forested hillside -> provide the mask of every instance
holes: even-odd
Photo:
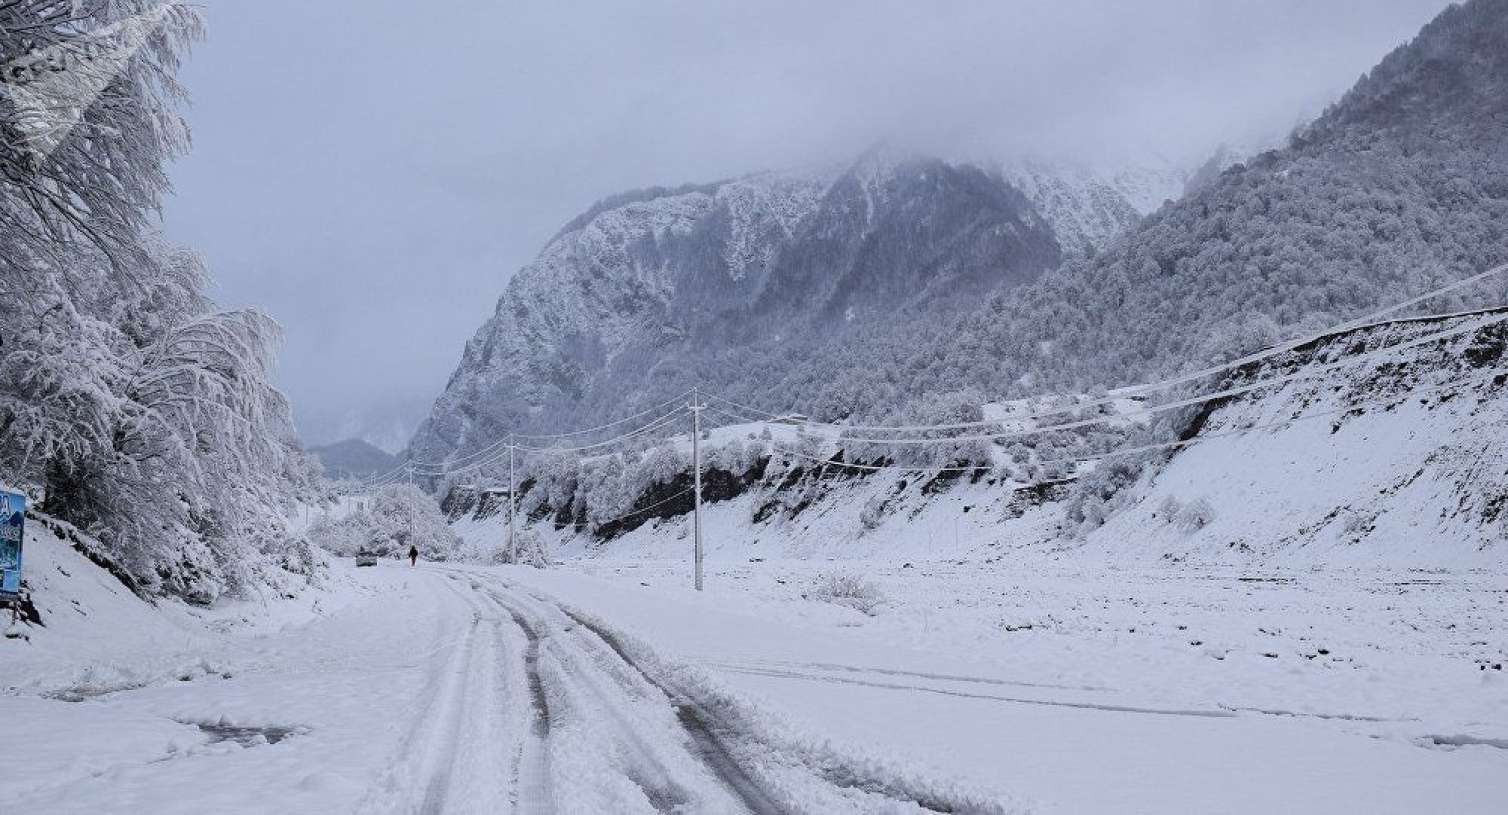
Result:
[[[1163,207],[1097,257],[1074,256],[1032,285],[1000,291],[986,305],[949,324],[888,322],[837,364],[780,366],[762,386],[739,389],[732,397],[775,411],[798,406],[826,419],[888,417],[913,394],[974,388],[990,399],[1051,391],[1073,392],[1140,381],[1263,346],[1281,337],[1330,324],[1508,260],[1508,102],[1500,91],[1508,78],[1508,1],[1479,0],[1445,11],[1410,43],[1395,50],[1289,145],[1231,167],[1171,206]],[[1433,311],[1504,302],[1508,289],[1500,279],[1426,305]],[[717,365],[758,365],[734,352]]]
[[[1508,96],[1508,1],[1478,0],[1446,10],[1409,43],[1388,56],[1289,146],[1232,167],[1203,189],[1155,214],[1114,248],[1093,261],[1075,260],[1032,286],[1002,293],[983,310],[900,366],[909,384],[926,389],[951,382],[982,387],[994,393],[1082,388],[1136,381],[1264,344],[1279,336],[1333,322],[1508,261]],[[1508,289],[1500,281],[1427,306],[1440,310],[1508,300]]]

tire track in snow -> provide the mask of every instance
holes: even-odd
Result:
[[[471,690],[479,669],[486,670],[485,661],[479,665],[476,657],[478,633],[485,618],[484,609],[473,594],[469,594],[451,585],[470,607],[471,617],[462,658],[454,670],[437,715],[428,725],[429,732],[420,758],[423,776],[427,777],[423,799],[419,807],[420,815],[439,815],[446,811],[446,803],[455,781],[455,771],[461,746],[473,743],[463,738],[469,722],[481,717],[468,717],[468,709],[474,700]]]
[[[360,811],[370,813],[415,812],[430,815],[451,812],[499,811],[508,802],[507,751],[509,742],[505,711],[503,617],[481,597],[474,581],[469,590],[453,573],[441,583],[465,605],[441,610],[442,630],[464,629],[444,659],[435,666],[421,692],[424,700],[400,742],[396,762],[364,800]]]
[[[424,702],[412,719],[398,746],[397,758],[402,767],[394,766],[385,773],[383,780],[368,793],[358,811],[365,813],[391,812],[395,807],[391,797],[402,799],[411,796],[415,782],[425,784],[425,806],[431,806],[430,791],[433,786],[434,767],[433,755],[443,742],[442,721],[453,717],[453,708],[459,707],[457,686],[464,681],[465,668],[469,662],[481,616],[475,603],[448,580],[441,584],[467,605],[471,613],[471,621],[450,649],[449,654],[430,674],[423,687]],[[412,777],[404,779],[404,769]]]
[[[468,632],[465,655],[456,673],[456,680],[448,684],[446,698],[441,707],[446,725],[432,733],[426,754],[429,780],[425,787],[425,794],[419,810],[422,815],[440,815],[444,810],[445,799],[450,790],[457,749],[458,734],[462,731],[466,712],[465,700],[470,697],[471,678],[474,674],[473,655],[476,648],[477,630],[481,617],[474,617]]]
[[[727,746],[714,729],[715,718],[698,704],[658,682],[637,664],[615,636],[572,612],[557,606],[561,613],[598,638],[624,663],[672,700],[679,722],[694,745],[699,758],[722,784],[735,794],[747,810],[755,815],[781,815],[784,811],[736,761]]]
[[[751,812],[761,814],[786,812],[734,759],[725,739],[738,737],[738,729],[711,712],[709,708],[668,687],[639,666],[618,637],[604,627],[564,607],[536,595],[536,599],[548,604],[598,638],[622,660],[675,702],[682,722],[693,740],[705,739],[713,756],[708,762],[715,772],[719,767],[727,774],[719,773],[719,778],[737,793]],[[912,794],[869,773],[862,773],[851,766],[808,767],[810,772],[832,786],[854,790],[889,800],[892,804],[911,805],[924,812],[964,815],[992,811],[971,806],[955,806],[929,796]]]
[[[1081,702],[1008,696],[886,681],[871,680],[770,668],[740,667],[724,665],[721,670],[748,675],[903,691],[918,692],[963,698],[995,701],[1014,704],[1045,706],[1108,712],[1164,716],[1177,716],[1201,718],[1236,718],[1239,714],[1233,709],[1158,708],[1107,703]]]
[[[696,802],[690,789],[677,779],[672,766],[662,762],[651,742],[619,708],[623,700],[612,698],[611,687],[633,696],[637,695],[622,679],[628,676],[643,677],[649,688],[663,693],[663,689],[649,680],[633,663],[614,651],[618,664],[606,666],[597,664],[593,673],[606,674],[608,688],[601,687],[592,676],[578,670],[570,677],[578,687],[560,687],[558,692],[568,695],[586,693],[595,697],[605,718],[612,720],[633,759],[622,771],[625,777],[639,787],[646,801],[657,811],[665,813],[704,810],[690,809]],[[677,709],[675,718],[685,733],[684,741],[693,749],[682,748],[695,765],[701,766],[721,786],[738,810],[757,815],[783,815],[784,810],[771,803],[709,734],[689,724],[687,718]],[[518,625],[536,646],[547,638],[590,662],[594,662],[585,647],[572,647],[559,637],[544,633],[552,627],[547,614],[529,608],[531,602],[520,597],[509,599],[495,592],[492,599],[508,609]],[[581,626],[553,604],[534,597],[532,601],[542,603],[545,611],[560,618],[562,633]],[[545,679],[534,665],[530,674],[540,680],[536,703],[549,710]]]
[[[712,713],[708,708],[666,686],[640,667],[612,632],[564,608],[560,608],[561,612],[597,637],[623,661],[673,700],[680,720],[688,735],[698,746],[703,760],[755,815],[780,815],[786,811],[753,778],[736,760],[722,735],[735,736],[737,731]],[[876,779],[862,776],[845,768],[824,768],[816,773],[830,784],[871,794],[902,804],[911,804],[924,812],[945,813],[963,812],[944,803],[910,795]]]
[[[495,594],[493,600],[507,610],[516,626],[525,635],[526,643],[523,659],[525,676],[531,700],[531,715],[530,732],[522,737],[518,758],[514,769],[515,811],[524,815],[554,811],[550,787],[548,740],[550,731],[550,717],[549,704],[538,669],[541,636],[516,609],[508,608]]]
[[[827,753],[808,757],[798,748],[765,743],[760,736],[744,730],[736,715],[724,715],[716,703],[700,700],[640,665],[633,652],[611,629],[540,594],[494,579],[490,580],[502,590],[492,596],[520,619],[520,624],[541,633],[556,655],[567,655],[576,660],[557,681],[569,683],[554,688],[549,673],[542,678],[548,690],[566,695],[585,692],[603,705],[594,713],[615,721],[632,752],[645,761],[655,762],[649,746],[620,708],[623,694],[647,701],[655,698],[669,704],[679,727],[684,756],[702,769],[730,800],[727,804],[752,815],[781,815],[792,812],[826,812],[841,799],[843,811],[909,811],[971,815],[1015,811],[1013,805],[931,790],[930,785],[899,777],[888,781],[862,760],[851,762]],[[676,795],[674,776],[670,776],[670,787],[653,783],[630,765],[621,772],[639,785],[649,803],[661,812],[713,811]],[[768,768],[757,774],[738,757],[774,753],[784,756],[780,773],[797,772],[810,780],[776,793]],[[809,801],[804,784],[817,784]],[[596,687],[601,678],[617,692]]]

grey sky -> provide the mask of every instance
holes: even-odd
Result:
[[[1223,140],[1241,141],[1285,130],[1300,113],[1330,99],[1446,5],[1440,0],[1371,0],[1367,2],[894,2],[652,3],[473,0],[204,0],[211,34],[186,69],[196,149],[174,169],[177,194],[165,213],[168,233],[208,256],[223,305],[258,305],[284,323],[288,339],[280,376],[311,444],[358,431],[379,436],[416,419],[443,386],[465,341],[488,315],[506,280],[560,225],[598,198],[630,187],[712,179],[760,168],[834,160],[883,137],[951,155],[1009,155],[1022,151],[1066,151],[1089,159],[1155,151],[1178,161],[1196,161]]]

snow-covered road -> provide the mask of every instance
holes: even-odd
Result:
[[[540,813],[1022,812],[1011,798],[932,781],[782,731],[754,710],[710,691],[634,641],[619,638],[610,628],[488,568],[383,565],[344,572],[336,589],[304,617],[279,626],[258,619],[194,621],[164,632],[162,620],[126,619],[113,647],[95,650],[103,660],[78,669],[79,654],[42,637],[30,647],[11,643],[0,712],[12,745],[26,745],[0,766],[0,800],[25,812]],[[112,626],[136,600],[126,595],[92,596],[93,602],[68,603],[81,616],[58,618],[61,635],[85,625]],[[65,573],[88,568],[69,561]]]

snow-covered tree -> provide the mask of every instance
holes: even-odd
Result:
[[[363,501],[360,508],[339,518],[322,516],[311,525],[308,536],[313,543],[336,554],[350,556],[362,551],[384,557],[405,558],[411,545],[417,547],[423,560],[447,561],[457,555],[461,545],[460,539],[449,526],[434,498],[416,486],[405,484],[393,484],[378,490]]]
[[[294,493],[310,488],[312,474],[296,446],[288,406],[269,379],[278,338],[277,326],[257,312],[217,312],[204,293],[207,279],[196,255],[165,243],[149,229],[168,184],[164,165],[187,147],[186,130],[173,109],[183,95],[174,77],[184,50],[200,33],[199,15],[186,5],[145,0],[0,3],[0,52],[8,60],[6,81],[0,89],[0,292],[0,455],[9,476],[44,492],[42,508],[95,535],[144,589],[204,602],[275,579],[274,571],[312,571],[316,559],[286,531],[285,516]]]

